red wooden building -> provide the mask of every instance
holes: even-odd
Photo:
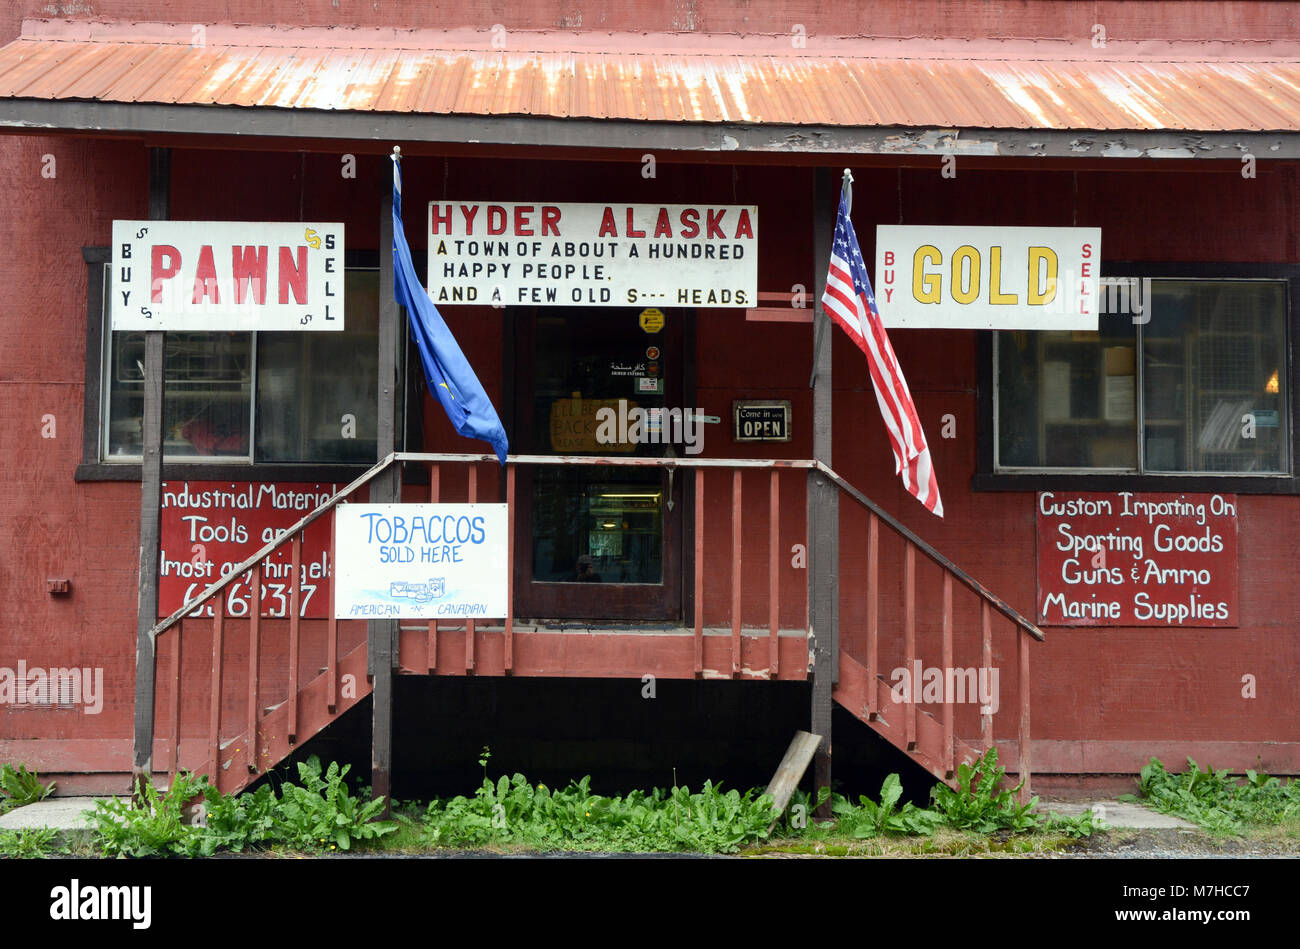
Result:
[[[398,5],[308,2],[286,11],[206,0],[176,0],[160,24],[134,3],[110,1],[65,19],[25,0],[0,15],[0,112],[5,295],[0,508],[0,756],[59,778],[64,790],[121,790],[131,770],[216,772],[223,787],[241,788],[372,694],[375,787],[388,786],[396,677],[563,678],[750,680],[752,702],[777,679],[806,683],[808,714],[789,724],[825,734],[818,779],[829,777],[833,702],[940,778],[991,742],[1041,789],[1135,773],[1150,756],[1300,773],[1295,362],[1300,65],[1300,3],[894,2],[843,6],[698,0],[427,4],[414,23]],[[542,296],[439,303],[512,439],[506,466],[455,433],[428,390],[391,291],[390,150],[402,147],[406,233],[418,259],[430,257],[428,208],[453,215],[460,204],[696,208],[754,208],[756,236],[726,235],[756,257],[758,300],[698,296],[566,306]],[[879,225],[1101,229],[1099,329],[896,329],[890,334],[929,440],[946,513],[934,518],[901,487],[862,355],[838,328],[814,347],[842,168],[855,176],[853,218],[870,269]],[[343,332],[113,332],[113,221],[341,222],[346,228]],[[510,616],[427,622],[331,618],[332,521],[341,498],[508,502],[510,510]],[[661,438],[608,444],[593,436],[597,410],[634,397],[662,414]],[[162,623],[183,601],[279,536],[282,546],[239,571],[188,619]],[[920,669],[950,686],[900,703],[893,688]],[[953,274],[934,261],[933,278],[951,299]],[[959,267],[960,294],[990,292]]]

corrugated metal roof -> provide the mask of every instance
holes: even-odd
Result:
[[[686,122],[877,127],[1121,130],[1300,131],[1300,58],[1293,43],[1273,49],[1253,43],[1234,59],[1231,47],[1216,43],[1212,51],[1189,44],[1124,56],[1049,43],[934,45],[843,40],[815,53],[727,37],[678,45],[642,35],[588,34],[565,50],[564,36],[535,35],[536,49],[494,49],[486,32],[449,49],[448,35],[340,28],[214,27],[193,47],[194,28],[152,24],[26,21],[23,36],[0,50],[0,98],[497,116],[516,115]]]

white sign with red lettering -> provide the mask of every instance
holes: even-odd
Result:
[[[971,329],[1096,330],[1098,326],[1098,292],[1102,234],[1100,228],[894,225],[878,225],[876,238],[875,295],[881,319],[886,328],[952,328]]]
[[[429,203],[429,294],[436,304],[575,306],[654,306],[751,307],[757,304],[757,210],[756,206],[559,204],[440,201]]]
[[[114,220],[110,292],[113,330],[262,331],[343,331],[344,229],[343,223],[164,221]]]

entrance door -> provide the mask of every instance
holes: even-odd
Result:
[[[680,621],[681,609],[683,481],[657,466],[634,467],[557,465],[525,467],[518,471],[515,576],[516,615],[537,620],[615,620]],[[672,410],[682,408],[684,313],[620,308],[539,308],[515,311],[515,451],[534,454],[648,458],[682,452],[683,445],[670,442],[676,432]]]

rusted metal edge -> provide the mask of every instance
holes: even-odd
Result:
[[[531,115],[426,114],[198,104],[192,105],[35,98],[0,98],[0,133],[27,135],[99,134],[269,137],[324,142],[347,140],[408,143],[471,143],[480,148],[544,144],[548,152],[575,148],[642,149],[651,145],[666,152],[763,156],[773,153],[804,155],[809,164],[818,164],[835,155],[899,157],[952,154],[998,158],[1129,159],[1239,159],[1248,152],[1262,162],[1300,158],[1300,131],[1293,129],[1246,129],[1234,131],[1186,129],[989,128],[979,127],[791,125],[774,123],[702,122],[641,119],[559,118]]]

